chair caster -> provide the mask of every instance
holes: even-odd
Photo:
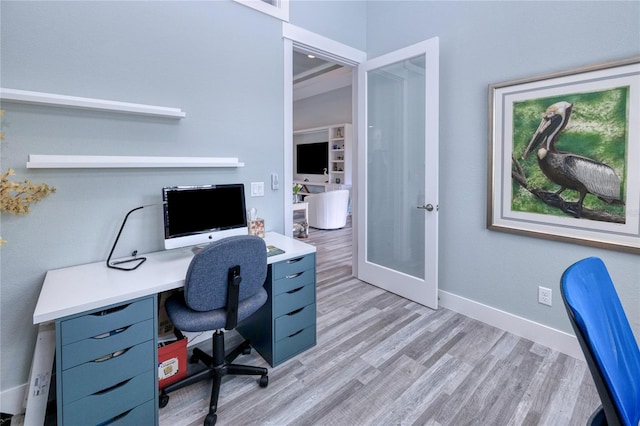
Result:
[[[242,352],[243,355],[247,355],[251,354],[251,347],[249,346],[245,348],[244,348]]]
[[[168,404],[169,400],[169,395],[164,393],[161,393],[159,397],[159,408],[163,408]]]
[[[212,426],[216,424],[217,419],[217,415],[214,413],[209,413],[206,417],[204,422],[204,426]]]
[[[259,380],[259,383],[260,387],[265,388],[268,386],[269,378],[268,380],[268,375],[262,375]]]

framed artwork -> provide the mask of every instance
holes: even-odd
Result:
[[[640,254],[640,56],[537,77],[489,85],[489,134],[487,228],[494,230],[613,249]]]

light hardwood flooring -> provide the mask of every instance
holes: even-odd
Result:
[[[599,403],[595,387],[584,362],[443,308],[434,311],[351,277],[351,225],[343,230],[329,231],[310,230],[309,243],[317,246],[317,346],[274,368],[267,365],[256,352],[237,358],[238,363],[269,367],[270,382],[268,388],[260,388],[253,377],[232,377],[224,379],[218,410],[218,425],[574,425],[583,425]],[[160,426],[201,425],[206,414],[211,383],[205,381],[173,393],[167,407],[160,410]],[[227,334],[228,349],[240,338],[234,331]]]

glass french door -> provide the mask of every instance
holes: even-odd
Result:
[[[436,38],[361,63],[358,68],[358,109],[359,113],[358,176],[358,278],[431,308],[437,308],[438,292],[438,175],[439,42]]]

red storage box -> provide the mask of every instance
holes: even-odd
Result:
[[[159,390],[187,376],[187,338],[183,338],[174,342],[167,344],[158,348],[158,376]]]

